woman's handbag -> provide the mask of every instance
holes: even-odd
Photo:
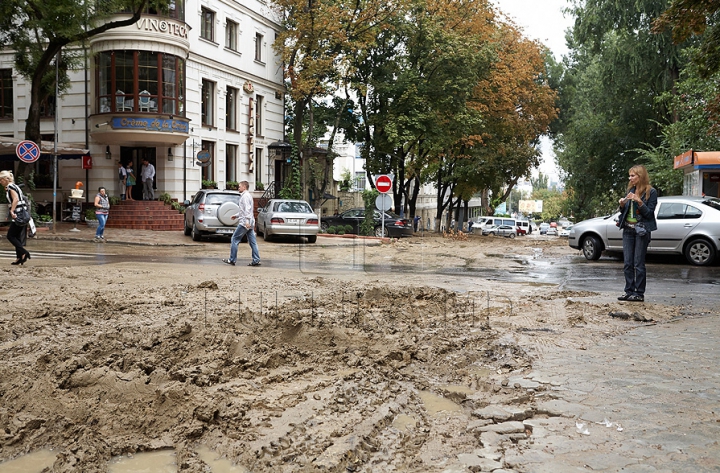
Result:
[[[15,213],[16,217],[13,221],[16,225],[23,226],[27,225],[31,218],[30,214],[26,206],[16,206]]]

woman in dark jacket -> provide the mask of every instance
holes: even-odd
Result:
[[[621,213],[618,225],[623,230],[623,248],[625,285],[624,294],[618,297],[618,300],[625,301],[643,302],[646,285],[646,272],[645,259],[648,246],[651,240],[651,232],[657,229],[657,224],[655,218],[655,209],[657,205],[657,191],[651,187],[647,169],[641,165],[635,165],[629,171],[629,181],[627,195],[619,200]]]

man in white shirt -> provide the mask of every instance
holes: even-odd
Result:
[[[230,258],[221,260],[228,265],[236,265],[238,246],[244,235],[247,234],[249,244],[251,249],[252,259],[248,266],[259,266],[261,263],[254,229],[255,223],[253,208],[254,204],[252,196],[248,191],[249,185],[248,181],[241,181],[239,184],[239,189],[241,193],[238,213],[230,217],[234,220],[239,219],[238,224],[233,234],[231,241]]]
[[[126,184],[127,174],[126,170],[121,161],[118,161],[119,169],[118,179],[119,193],[121,200],[126,200]]]
[[[147,159],[143,159],[143,164],[141,172],[141,178],[143,185],[143,200],[154,200],[154,194],[153,185],[155,174],[155,168]]]

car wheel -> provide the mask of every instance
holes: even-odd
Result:
[[[383,229],[382,227],[376,227],[374,233],[376,237],[379,237],[384,238],[388,237],[388,229],[386,228]]]
[[[200,241],[202,237],[202,236],[197,227],[195,223],[193,223],[191,234],[192,236],[192,240],[195,241]]]
[[[584,238],[582,244],[582,249],[583,253],[587,260],[597,260],[600,258],[602,251],[602,242],[596,237],[591,235]]]
[[[684,254],[688,262],[697,266],[705,266],[711,264],[715,258],[715,250],[706,240],[700,239],[696,239],[689,242],[685,248]]]
[[[187,220],[185,220],[184,223],[184,235],[186,236],[190,236],[192,231],[192,228],[187,225]]]
[[[309,243],[316,243],[317,239],[317,235],[307,236],[308,242]]]
[[[256,222],[255,231],[256,235],[265,235],[265,232],[263,231],[261,231],[260,223],[258,222]]]
[[[329,224],[326,222],[321,222],[320,229],[321,227],[322,232],[327,233],[328,227],[329,229]]]
[[[271,240],[271,236],[266,229],[263,233],[263,237],[264,241],[269,241]]]
[[[510,233],[508,236],[509,238],[513,239],[517,236],[513,233]]]

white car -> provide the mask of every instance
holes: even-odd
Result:
[[[294,236],[307,238],[309,243],[316,243],[319,227],[319,219],[307,202],[302,200],[276,199],[271,199],[265,206],[259,209],[256,223],[257,233],[263,235],[265,241],[269,241],[274,236]]]
[[[568,225],[570,226],[564,227],[558,231],[558,236],[561,237],[569,237],[570,231],[573,227],[573,225]]]
[[[691,265],[704,266],[712,264],[720,249],[720,199],[714,197],[684,196],[667,196],[658,198],[658,204],[655,211],[658,230],[652,232],[650,244],[647,251],[650,254],[682,254]],[[574,225],[568,239],[570,248],[581,249],[587,260],[598,260],[603,251],[622,253],[622,231],[616,226],[620,213],[583,221]]]

